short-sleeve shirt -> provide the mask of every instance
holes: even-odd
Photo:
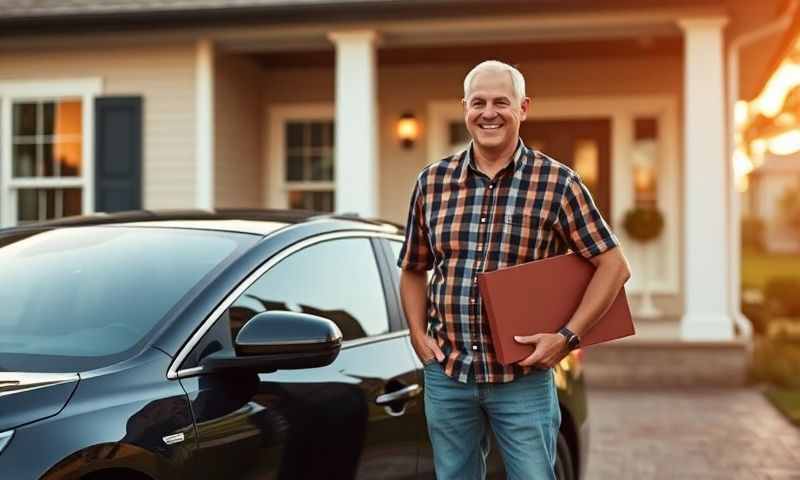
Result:
[[[598,210],[587,188],[573,170],[541,152],[528,149],[520,140],[509,164],[492,179],[475,168],[471,144],[465,151],[427,166],[418,176],[411,197],[404,244],[399,255],[398,266],[403,269],[421,271],[434,270],[428,287],[427,310],[429,332],[438,342],[446,357],[443,367],[447,376],[466,383],[472,371],[476,383],[506,383],[530,372],[535,367],[522,367],[516,364],[505,366],[497,361],[492,344],[490,326],[478,292],[477,273],[566,253],[570,250],[586,258],[598,255],[618,245],[618,240]]]

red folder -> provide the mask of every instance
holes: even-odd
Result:
[[[517,343],[513,336],[526,336],[542,333],[555,333],[568,322],[580,303],[595,270],[594,264],[575,254],[570,253],[478,274],[478,285],[490,326],[494,350],[500,363],[506,365],[521,361],[533,352],[533,346]],[[635,331],[625,291],[623,287],[607,312],[592,328],[581,337],[581,347],[633,335]]]

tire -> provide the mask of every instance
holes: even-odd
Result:
[[[559,480],[577,480],[574,469],[574,465],[572,460],[573,456],[568,443],[563,434],[559,432],[557,443],[557,456],[555,468],[556,478]]]

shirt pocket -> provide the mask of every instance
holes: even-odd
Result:
[[[537,217],[532,212],[520,211],[507,212],[504,216],[503,223],[503,236],[501,240],[505,245],[505,254],[501,256],[501,263],[505,266],[531,261],[536,259],[536,255],[537,243],[541,234],[541,226],[544,219]]]

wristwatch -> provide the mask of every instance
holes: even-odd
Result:
[[[563,327],[557,332],[565,337],[567,341],[567,345],[570,351],[574,350],[580,346],[580,340],[579,336],[567,328]]]

